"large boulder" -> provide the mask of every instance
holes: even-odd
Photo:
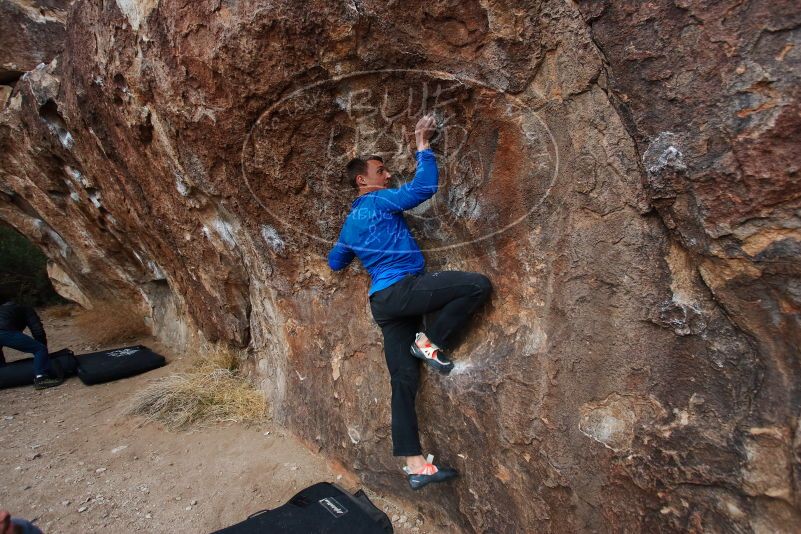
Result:
[[[798,33],[779,13],[792,2],[747,8],[731,1],[722,13],[664,3],[613,7],[602,2],[407,2],[401,7],[385,2],[165,2],[76,2],[68,20],[65,53],[21,77],[0,119],[0,147],[7,156],[0,170],[0,216],[43,247],[73,291],[90,301],[117,297],[138,300],[163,338],[224,342],[246,349],[254,377],[269,394],[272,413],[314,448],[354,469],[366,484],[407,498],[452,531],[501,532],[612,530],[790,530],[799,518],[799,297],[797,217],[801,192],[797,179]],[[426,489],[425,499],[411,497],[390,444],[389,385],[380,331],[371,318],[367,298],[369,277],[357,262],[344,272],[330,272],[325,259],[355,194],[342,177],[342,165],[355,154],[381,153],[400,182],[415,170],[410,131],[422,111],[435,110],[444,128],[436,143],[442,186],[434,198],[407,214],[431,269],[478,270],[491,278],[495,290],[454,353],[459,368],[447,377],[424,372],[418,402],[424,449],[463,471],[458,483]],[[760,82],[755,72],[768,72],[774,83]]]

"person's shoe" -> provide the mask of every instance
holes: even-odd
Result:
[[[415,341],[410,347],[410,351],[413,356],[422,360],[443,374],[449,374],[454,366],[453,362],[448,359],[440,348],[430,343],[430,341],[425,343],[423,347],[419,346],[418,343],[422,333],[417,333]]]
[[[429,454],[423,467],[417,472],[412,473],[407,465],[402,468],[407,475],[407,479],[412,489],[417,490],[432,482],[443,482],[456,477],[458,473],[455,469],[447,467],[438,467],[433,464],[433,455]]]
[[[44,389],[61,385],[64,381],[63,377],[57,377],[46,374],[34,377],[34,388],[38,390]]]

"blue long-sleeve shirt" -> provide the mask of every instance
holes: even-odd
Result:
[[[438,188],[438,172],[436,158],[432,150],[429,148],[416,152],[417,169],[413,180],[396,189],[382,189],[358,196],[354,201],[342,228],[337,242],[328,255],[329,266],[335,271],[342,270],[357,256],[369,274],[372,281],[368,296],[397,282],[407,274],[424,271],[425,259],[407,225],[402,212],[415,207],[434,195]]]

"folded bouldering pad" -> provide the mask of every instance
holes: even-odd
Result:
[[[78,376],[85,385],[92,385],[112,381],[140,374],[165,365],[165,358],[142,345],[124,347],[95,352],[77,356],[78,370]]]
[[[0,389],[31,385],[34,383],[34,358],[26,358],[19,360],[10,362],[3,366],[0,366]],[[60,349],[62,350],[51,352],[49,355],[52,368],[55,373],[62,373],[65,378],[70,377],[75,375],[77,370],[77,362],[73,352],[69,349]]]
[[[291,533],[350,534],[384,534],[393,532],[392,525],[387,515],[373,504],[361,489],[352,495],[336,484],[321,482],[300,491],[285,504],[275,509],[262,511],[252,515],[245,521],[215,532],[214,534],[247,534],[264,533],[287,534]]]

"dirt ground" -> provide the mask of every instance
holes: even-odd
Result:
[[[76,306],[67,314],[54,312],[53,308],[40,310],[52,352],[66,346],[77,354],[141,343],[167,357],[168,366],[139,376],[97,386],[86,387],[75,377],[58,387],[36,392],[32,387],[0,390],[0,464],[3,470],[0,488],[0,508],[8,509],[13,515],[34,521],[45,533],[110,532],[131,531],[205,533],[239,522],[258,510],[280,506],[302,488],[320,481],[336,482],[352,491],[358,488],[353,479],[307,449],[289,433],[269,421],[254,428],[231,423],[185,432],[170,432],[159,426],[123,414],[133,393],[155,378],[175,372],[188,365],[192,356],[178,354],[151,338],[141,337],[103,345],[93,344],[90,333],[76,330],[74,322],[81,309]],[[389,515],[397,533],[437,533],[436,525],[427,525],[424,516],[365,489],[372,501]],[[3,350],[10,361],[26,356],[7,348]]]

